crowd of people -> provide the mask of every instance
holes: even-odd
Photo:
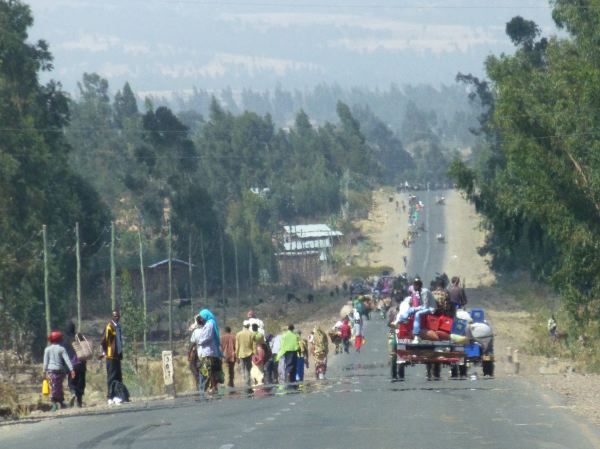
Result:
[[[220,385],[234,388],[236,376],[240,375],[243,383],[247,388],[267,384],[286,384],[302,382],[312,359],[316,379],[324,379],[327,371],[329,347],[327,335],[319,326],[315,326],[307,339],[290,323],[276,335],[267,333],[263,321],[259,319],[254,311],[248,312],[247,317],[241,324],[241,328],[235,335],[227,325],[222,334],[216,318],[210,310],[205,308],[199,311],[190,327],[190,346],[188,354],[189,367],[198,389],[202,395],[216,394]],[[53,330],[48,337],[48,345],[44,351],[43,373],[53,411],[70,406],[82,407],[86,384],[87,358],[83,358],[75,349],[75,340],[85,339],[76,331],[74,322],[68,322],[64,332]],[[107,380],[107,405],[116,405],[129,400],[129,393],[123,382],[121,363],[123,356],[123,338],[119,310],[114,310],[102,333],[100,344],[102,351],[100,358],[105,360]],[[67,376],[71,399],[65,403],[64,381]]]
[[[50,398],[52,411],[67,407],[64,392],[64,380],[68,375],[68,386],[71,396],[68,402],[70,406],[82,407],[86,386],[87,363],[88,359],[92,354],[91,345],[81,333],[76,332],[76,326],[72,321],[68,321],[63,332],[56,330],[52,331],[48,337],[49,345],[45,348],[43,360],[43,376],[48,385],[48,394]],[[121,363],[123,356],[123,339],[120,323],[120,314],[119,310],[114,310],[110,320],[103,330],[100,345],[102,352],[99,358],[105,360],[107,376],[107,400],[109,405],[118,404],[129,400],[129,394],[123,382]],[[77,352],[82,342],[89,345],[89,351]]]
[[[217,394],[219,383],[231,387],[235,386],[236,371],[241,377],[243,383],[247,388],[267,384],[285,384],[304,381],[305,368],[309,368],[309,358],[312,354],[316,379],[324,379],[327,369],[327,361],[329,350],[327,336],[319,326],[315,327],[307,340],[303,337],[301,331],[296,329],[294,324],[288,324],[277,336],[267,332],[263,322],[256,315],[255,311],[249,311],[238,332],[233,335],[231,327],[225,327],[225,332],[221,334],[215,316],[207,309],[203,309],[195,318],[195,323],[190,327],[191,335],[188,361],[191,373],[197,381],[197,387],[202,395]]]

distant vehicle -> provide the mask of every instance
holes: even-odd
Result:
[[[357,279],[353,279],[350,283],[349,288],[351,294],[366,294],[371,293],[371,290],[364,279],[359,278],[355,278]]]
[[[444,205],[445,203],[445,197],[443,196],[439,197],[436,197],[436,204],[439,205]]]
[[[436,236],[437,241],[441,243],[444,243],[445,241],[445,237],[442,233],[438,233]]]

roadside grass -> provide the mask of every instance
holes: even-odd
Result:
[[[19,416],[20,412],[20,408],[18,399],[18,395],[16,389],[11,385],[5,382],[0,382],[0,416],[8,418]]]
[[[527,279],[525,274],[498,281],[502,290],[507,294],[513,296],[522,309],[532,315],[532,324],[527,344],[523,349],[527,354],[553,358],[568,359],[575,365],[578,371],[592,373],[600,373],[600,347],[596,343],[600,338],[600,320],[590,320],[583,327],[577,319],[569,314],[561,303],[560,297],[547,286]],[[554,340],[550,337],[547,325],[548,320],[552,315],[556,320],[558,338]]]

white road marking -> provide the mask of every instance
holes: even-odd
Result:
[[[288,412],[292,410],[288,408],[284,408],[280,411],[284,412]]]
[[[255,429],[256,431],[256,427],[251,427],[243,430],[245,431],[243,432],[249,433],[254,431]]]
[[[262,422],[256,422],[255,425],[264,425],[264,423]]]
[[[219,447],[219,449],[230,449],[234,448],[234,444],[224,444]]]
[[[267,417],[266,420],[269,421],[273,421],[276,419],[273,417]]]

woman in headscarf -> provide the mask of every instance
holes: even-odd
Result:
[[[65,372],[64,368],[67,367],[73,379],[75,376],[75,372],[65,349],[61,344],[63,340],[63,334],[59,331],[52,331],[48,337],[48,342],[51,344],[45,348],[43,363],[44,376],[48,381],[50,389],[50,397],[53,404],[52,411],[56,411],[59,407],[63,408],[66,406],[64,403],[63,382],[65,377]]]
[[[313,344],[313,353],[315,365],[315,373],[317,379],[324,379],[325,377],[327,366],[328,344],[327,336],[320,327],[315,327],[313,330],[314,335]]]
[[[221,370],[221,360],[222,354],[220,350],[220,334],[217,322],[213,314],[207,309],[202,309],[196,319],[198,326],[193,332],[190,341],[197,345],[199,363],[200,383],[199,381],[201,395],[205,391],[212,394],[218,392],[218,386],[219,374]]]

